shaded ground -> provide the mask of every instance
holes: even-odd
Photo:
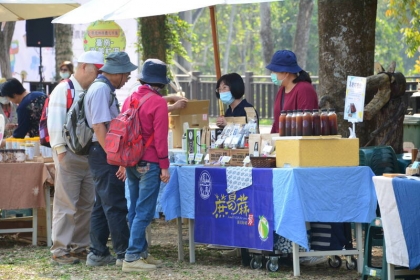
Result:
[[[152,225],[152,244],[150,251],[156,257],[164,261],[163,267],[153,272],[143,273],[123,273],[120,267],[113,266],[92,268],[83,264],[68,266],[55,266],[50,264],[50,254],[48,248],[43,246],[35,247],[16,242],[10,238],[0,237],[0,279],[228,279],[253,280],[273,278],[282,279],[295,279],[291,264],[281,264],[279,272],[269,272],[265,269],[253,269],[242,266],[240,257],[227,257],[222,251],[209,249],[201,244],[196,247],[196,264],[190,264],[188,257],[188,247],[184,245],[185,262],[177,262],[177,250],[176,243],[177,237],[176,224],[159,219],[154,221]],[[312,267],[301,267],[301,275],[298,279],[336,279],[340,280],[361,279],[356,270],[346,270],[344,258],[340,269],[330,268],[327,263]],[[187,239],[187,229],[183,230],[184,239]]]

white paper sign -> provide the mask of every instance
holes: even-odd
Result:
[[[203,155],[204,154],[198,153],[195,155],[195,159],[194,159],[196,164],[200,163],[202,161]]]
[[[347,79],[346,94],[344,112],[344,119],[355,122],[363,122],[363,116],[365,99],[366,83],[366,78],[364,77],[348,76]]]

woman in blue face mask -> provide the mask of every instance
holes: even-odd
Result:
[[[71,75],[74,74],[74,68],[73,64],[69,61],[64,61],[60,66],[60,71],[59,73],[60,77],[62,80],[70,78]]]
[[[235,73],[224,74],[217,82],[216,91],[216,97],[222,101],[228,108],[226,111],[224,116],[219,116],[216,121],[216,125],[221,128],[226,126],[226,121],[224,117],[247,117],[245,107],[253,107],[253,105],[249,103],[243,98],[245,89],[244,83],[242,78],[239,74]],[[258,120],[258,115],[256,111],[257,118]]]
[[[312,84],[309,74],[300,68],[295,55],[292,51],[286,50],[280,50],[275,53],[272,58],[270,64],[265,67],[271,71],[271,79],[273,83],[279,87],[274,105],[274,119],[271,133],[279,133],[279,117],[282,110],[286,110],[310,109],[308,110],[318,109],[318,101],[317,94]]]

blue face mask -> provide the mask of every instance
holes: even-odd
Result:
[[[271,79],[274,84],[278,86],[281,86],[283,80],[278,80],[277,75],[276,73],[271,73]]]
[[[235,99],[232,95],[230,91],[226,91],[228,92],[224,92],[220,93],[220,99],[224,104],[228,105],[232,104]]]

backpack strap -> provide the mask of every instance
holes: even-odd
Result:
[[[112,91],[112,88],[110,84],[109,85],[109,81],[105,79],[100,76],[98,76],[92,83],[92,84],[96,82],[100,82],[104,83],[108,86],[110,90],[111,98],[109,103],[109,107],[111,107],[113,103],[116,98],[116,94],[115,91]],[[118,111],[119,114],[120,112],[120,110],[118,102],[117,102],[116,106]]]
[[[67,111],[68,111],[72,105],[75,97],[75,91],[73,83],[70,79],[67,79],[63,81],[66,81],[67,83],[67,107],[66,105]]]
[[[139,111],[140,111],[141,106],[150,98],[155,94],[154,92],[150,92],[144,96],[137,102],[133,102],[132,95],[130,97],[130,107],[133,106],[135,106],[135,103],[137,103],[138,104],[136,110]],[[154,138],[154,131],[148,140],[145,145],[145,149],[147,149],[147,147],[149,147]],[[140,121],[140,125],[141,127],[141,123]]]

